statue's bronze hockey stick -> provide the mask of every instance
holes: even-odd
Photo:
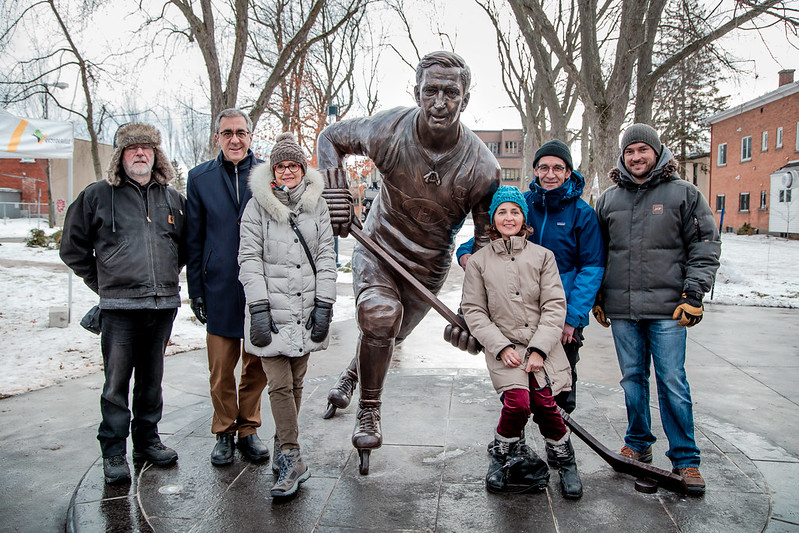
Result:
[[[634,476],[638,478],[649,478],[654,480],[663,488],[674,491],[684,493],[685,489],[681,476],[659,468],[624,457],[610,450],[572,419],[570,415],[561,410],[561,415],[564,421],[574,434],[584,442],[616,471]],[[369,251],[385,263],[415,290],[425,301],[454,327],[456,326],[469,331],[463,319],[452,311],[391,256],[386,250],[358,227],[353,224],[350,228],[350,233]],[[368,473],[368,456],[366,469]]]

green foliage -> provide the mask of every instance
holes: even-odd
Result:
[[[183,171],[176,159],[171,160],[171,164],[175,172],[175,177],[171,184],[174,187],[179,191],[184,194],[186,193],[186,178],[183,174]]]
[[[31,247],[38,247],[52,249],[58,249],[60,246],[62,234],[62,230],[61,229],[48,236],[43,229],[31,229],[30,235],[26,241],[26,246]]]
[[[747,222],[745,222],[737,231],[737,235],[753,235],[754,233],[754,228]]]
[[[47,247],[47,237],[44,231],[40,229],[33,229],[30,231],[30,235],[26,242],[26,246],[31,247]]]
[[[709,44],[676,64],[660,79],[655,90],[652,115],[655,129],[660,133],[661,140],[679,160],[684,160],[689,154],[707,151],[710,142],[709,129],[704,120],[711,115],[727,108],[728,97],[720,96],[719,85],[732,68],[724,50],[714,44]],[[696,0],[670,0],[667,5],[654,55],[655,64],[659,63],[700,38],[711,30],[705,10]]]

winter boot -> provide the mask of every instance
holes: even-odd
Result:
[[[526,443],[526,439],[524,430],[523,429],[521,435],[519,438],[517,445],[514,447],[515,455],[533,457],[537,457],[537,455]],[[497,440],[492,440],[487,446],[487,452],[490,456]]]
[[[126,482],[130,482],[131,476],[129,466],[125,454],[105,458],[103,458],[103,466],[105,483],[110,484],[114,484]]]
[[[295,448],[283,453],[273,462],[279,462],[278,469],[277,480],[271,491],[272,498],[286,497],[295,494],[298,489],[300,484],[307,480],[310,476],[310,471],[300,455],[300,450]]]
[[[490,452],[491,458],[486,479],[487,490],[496,493],[520,493],[545,489],[549,480],[549,471],[544,462],[526,445],[521,445],[521,438],[505,438],[497,433]]]
[[[352,395],[356,388],[358,383],[358,376],[355,366],[352,362],[340,375],[336,383],[330,390],[328,394],[328,402],[333,406],[340,409],[344,409],[350,405]]]
[[[547,456],[555,459],[557,469],[558,467],[561,483],[561,489],[563,497],[569,499],[578,499],[582,497],[583,489],[576,463],[573,447],[570,441],[570,431],[567,430],[567,433],[560,439],[556,441],[545,437],[545,446],[547,450]]]

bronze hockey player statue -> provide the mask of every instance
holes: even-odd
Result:
[[[500,169],[493,155],[475,134],[460,123],[460,114],[469,102],[470,71],[462,59],[454,53],[440,51],[427,54],[417,66],[414,93],[417,107],[390,109],[369,117],[344,120],[329,126],[321,134],[317,145],[319,169],[325,174],[327,185],[325,196],[329,204],[334,233],[345,238],[356,220],[342,165],[343,158],[349,154],[369,156],[383,176],[382,186],[363,228],[363,232],[380,246],[435,295],[442,287],[451,264],[455,235],[471,210],[473,216],[477,249],[489,242],[484,230],[489,222],[488,211],[493,193],[499,185]],[[358,243],[352,257],[353,283],[356,300],[356,315],[360,333],[356,356],[329,394],[330,405],[325,417],[348,405],[358,379],[361,387],[359,407],[352,442],[359,452],[361,474],[368,473],[369,452],[382,445],[380,415],[381,395],[395,344],[408,336],[429,310],[431,306],[387,265]]]

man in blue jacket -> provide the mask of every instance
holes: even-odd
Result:
[[[187,278],[192,310],[199,321],[206,324],[211,396],[214,412],[211,431],[218,437],[211,455],[211,464],[219,466],[232,464],[234,457],[234,445],[248,459],[254,462],[269,461],[269,450],[256,434],[261,422],[261,396],[267,381],[259,358],[246,352],[243,348],[245,295],[238,278],[239,225],[241,216],[251,195],[247,178],[252,167],[260,162],[249,148],[252,138],[252,123],[248,115],[238,109],[222,110],[215,122],[215,139],[222,150],[217,158],[197,166],[188,172],[187,195],[187,247],[188,251]],[[240,357],[242,361],[241,377],[237,389],[234,371]],[[238,443],[233,442],[238,432]]]
[[[585,183],[584,177],[574,169],[571,154],[567,145],[559,140],[553,140],[544,144],[536,151],[533,162],[534,180],[525,196],[528,208],[527,225],[534,228],[529,240],[551,250],[555,255],[568,306],[566,319],[561,340],[572,368],[572,390],[559,393],[555,399],[557,404],[570,414],[576,408],[576,388],[577,380],[576,365],[579,360],[579,349],[583,343],[583,328],[588,325],[591,310],[604,273],[604,246],[595,211],[581,197]],[[456,252],[459,264],[464,268],[472,250],[473,240],[460,246]]]

